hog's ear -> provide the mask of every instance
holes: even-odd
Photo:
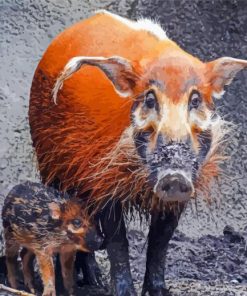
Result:
[[[224,86],[230,84],[238,72],[243,69],[247,68],[247,60],[237,59],[229,57],[224,57],[217,59],[208,63],[207,64],[208,71],[207,71],[210,78],[210,83],[213,88],[214,94],[219,96],[224,92]]]
[[[50,212],[51,217],[56,220],[60,218],[61,214],[61,210],[60,206],[56,203],[54,202],[49,203],[48,205]]]
[[[59,89],[61,89],[65,80],[69,78],[72,74],[76,72],[84,65],[88,65],[97,67],[103,71],[113,85],[116,91],[119,95],[123,97],[127,97],[131,95],[137,80],[137,75],[134,70],[132,64],[128,60],[121,57],[115,56],[107,58],[101,57],[91,57],[79,56],[71,59],[66,65],[57,80],[54,86],[52,94],[55,104]]]

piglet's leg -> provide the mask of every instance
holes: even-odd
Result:
[[[62,272],[64,287],[70,296],[74,294],[74,276],[73,278],[74,272],[74,266],[75,256],[76,252],[61,252],[60,255],[60,260],[61,264]]]
[[[7,271],[8,281],[11,287],[15,289],[18,289],[17,274],[18,267],[18,263],[17,261],[18,257],[19,245],[12,242],[6,241],[6,261]]]
[[[43,282],[44,288],[42,296],[56,296],[55,286],[55,282],[54,267],[52,257],[47,254],[43,253],[38,253],[36,255],[40,270],[41,277]]]
[[[21,253],[22,262],[23,270],[24,283],[27,288],[28,288],[30,292],[34,294],[35,293],[34,284],[33,286],[34,278],[34,268],[33,263],[35,256],[33,252],[25,248],[24,248]]]

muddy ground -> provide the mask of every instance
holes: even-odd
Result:
[[[167,287],[173,296],[206,296],[210,295],[215,296],[247,296],[247,267],[246,263],[247,253],[247,247],[246,243],[247,235],[247,231],[241,234],[228,226],[224,229],[223,234],[217,237],[210,235],[203,236],[199,239],[195,239],[189,238],[179,231],[176,231],[170,244],[167,257],[166,270]],[[129,229],[128,234],[130,242],[130,257],[132,273],[136,289],[140,296],[145,269],[146,236],[142,230]],[[109,276],[109,263],[105,251],[97,252],[97,258],[102,274],[102,282],[105,288],[93,288],[86,286],[78,288],[77,295],[102,296],[111,295]],[[0,276],[0,282],[4,283],[5,278]],[[0,295],[6,295],[6,293],[0,291]]]
[[[70,25],[88,16],[95,10],[104,8],[116,13],[133,18],[143,16],[158,19],[167,32],[168,36],[181,45],[184,49],[206,61],[222,56],[230,56],[238,58],[247,58],[247,1],[243,0],[141,0],[122,0],[118,1],[108,0],[81,1],[76,0],[0,0],[0,119],[0,208],[5,195],[12,186],[26,179],[34,180],[38,177],[30,139],[27,113],[28,109],[29,91],[34,71],[37,64],[47,46],[56,35]],[[226,178],[222,180],[220,188],[213,195],[215,202],[209,207],[200,200],[196,211],[194,206],[188,207],[182,218],[177,232],[170,245],[167,263],[167,273],[168,283],[176,295],[247,295],[246,286],[247,262],[246,247],[247,179],[246,175],[247,165],[246,147],[247,139],[247,73],[240,73],[228,88],[223,100],[217,102],[219,110],[226,120],[232,121],[236,126],[229,141],[227,152],[231,157],[224,167]],[[138,289],[142,280],[145,266],[145,247],[147,228],[131,223],[129,230],[131,250],[131,263],[134,278]],[[109,280],[108,272],[109,264],[104,253],[99,253],[97,258],[100,262],[105,281]],[[226,224],[234,228],[240,238],[233,242],[228,241],[229,237],[222,235]],[[3,243],[0,243],[0,256],[4,255]],[[103,295],[101,292],[97,291],[98,295]],[[84,291],[85,296],[89,293]]]

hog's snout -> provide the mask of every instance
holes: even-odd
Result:
[[[168,174],[161,178],[157,183],[155,190],[157,195],[161,198],[167,201],[184,201],[189,200],[193,193],[193,185],[191,181],[187,178],[181,174],[177,173],[173,174]]]
[[[99,250],[103,243],[104,239],[102,235],[101,235],[94,227],[90,229],[86,235],[85,240],[87,248],[91,251]]]

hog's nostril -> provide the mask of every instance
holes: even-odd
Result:
[[[160,180],[157,189],[158,194],[166,199],[172,199],[170,200],[177,199],[189,199],[191,195],[192,189],[192,183],[183,176],[184,175],[178,174],[168,174]]]
[[[168,191],[170,190],[170,185],[168,184],[166,184],[162,186],[162,190],[167,192]]]
[[[180,184],[180,188],[181,192],[185,193],[189,191],[191,189],[185,184]]]

